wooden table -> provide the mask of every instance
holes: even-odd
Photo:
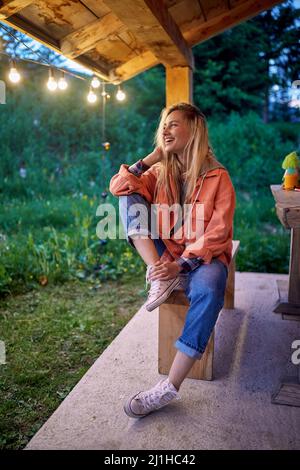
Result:
[[[271,185],[271,190],[276,202],[276,209],[277,215],[283,226],[291,231],[289,274],[289,278],[288,282],[278,280],[277,283],[279,295],[279,300],[273,312],[282,314],[282,319],[295,320],[300,321],[300,192],[283,190],[281,185]],[[282,404],[294,406],[300,406],[300,367],[298,364],[298,373],[296,377],[287,377],[283,378],[276,392],[272,394],[272,403],[277,404]]]
[[[278,287],[280,300],[276,306],[274,312],[283,314],[285,316],[291,315],[291,316],[300,318],[300,192],[283,190],[281,185],[271,185],[271,190],[276,202],[276,209],[277,215],[283,226],[291,231],[290,253],[289,274],[289,280],[287,288],[287,295],[285,294],[286,287],[283,282],[278,282]]]

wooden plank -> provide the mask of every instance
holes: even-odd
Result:
[[[276,281],[277,285],[279,300],[278,300],[274,309],[274,313],[278,313],[282,314],[282,319],[287,320],[300,321],[300,305],[297,309],[297,306],[289,303],[288,300],[289,284],[288,280],[277,279]]]
[[[68,31],[65,35],[74,30],[78,29],[95,20],[98,18],[96,14],[88,8],[86,8],[84,2],[71,0],[63,1],[65,0],[39,0],[38,7],[38,16],[37,18],[42,25],[48,28],[52,24],[58,25]]]
[[[292,228],[291,232],[290,251],[289,279],[289,288],[288,299],[290,303],[298,305],[300,311],[300,224],[298,228]],[[300,218],[298,215],[299,225],[300,223]],[[300,210],[299,213],[300,216]]]
[[[159,333],[158,370],[160,374],[168,374],[173,361],[176,354],[177,350],[174,346],[174,343],[180,335],[183,327],[188,306],[175,303],[164,303],[159,308]],[[213,365],[214,343],[214,333],[213,331],[205,351],[200,360],[197,360],[194,364],[187,377],[200,380],[212,380],[213,376]]]
[[[19,12],[26,7],[31,4],[35,0],[1,0],[0,3],[0,21],[1,21]]]
[[[234,303],[235,283],[235,270],[236,266],[235,263],[235,259],[233,258],[229,266],[228,272],[228,276],[226,286],[224,302],[224,308],[227,309],[234,309]]]
[[[279,386],[278,390],[272,394],[272,403],[277,404],[293,406],[300,407],[300,385],[299,381],[297,377],[286,377],[283,381]]]
[[[95,60],[99,58],[107,60],[108,63],[112,64],[112,68],[127,62],[137,57],[136,52],[129,45],[127,41],[121,40],[121,35],[117,33],[111,35],[105,40],[98,41],[93,50],[88,51],[88,55]],[[126,35],[126,30],[122,34]],[[139,52],[142,53],[142,51]]]
[[[166,107],[179,102],[184,102],[193,103],[193,77],[191,69],[188,67],[166,67]]]
[[[120,19],[132,32],[141,44],[146,45],[162,64],[173,66],[188,66],[193,68],[193,58],[192,53],[185,41],[177,25],[174,21],[162,2],[157,0],[128,0],[125,2],[122,0],[104,0],[104,2]]]
[[[233,8],[229,9],[225,12],[212,17],[203,23],[200,23],[193,28],[191,28],[183,33],[183,35],[189,45],[192,46],[203,42],[242,22],[247,20],[272,7],[282,2],[282,0],[248,0],[241,4],[239,4]]]
[[[122,81],[127,80],[144,71],[158,64],[160,62],[150,50],[141,54],[121,65],[115,68],[113,72],[111,72],[111,78],[117,83]]]
[[[177,23],[180,29],[183,36],[187,32],[191,29],[197,28],[200,24],[205,22],[205,18],[199,4],[198,0],[189,0],[188,2],[186,0],[169,5],[168,9],[175,22]]]
[[[284,226],[284,227],[289,229],[292,228],[296,229],[300,229],[300,204],[297,209],[292,207],[290,208],[283,207],[279,204],[276,204],[276,212],[279,219]]]
[[[271,185],[270,187],[275,200],[277,201],[275,202],[281,205],[279,206],[291,208],[292,207],[300,207],[300,192],[292,190],[291,191],[287,190],[284,190],[281,185]]]
[[[227,1],[223,0],[198,0],[198,2],[201,6],[201,9],[203,12],[207,21],[214,17],[218,16],[223,13],[227,11],[229,9]]]
[[[125,29],[124,25],[113,13],[109,13],[102,18],[97,20],[96,20],[64,37],[61,41],[60,46],[62,53],[71,59],[73,59],[96,47],[98,41],[104,40],[108,40],[110,36]]]

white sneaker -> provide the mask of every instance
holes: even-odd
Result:
[[[126,414],[130,417],[137,418],[143,417],[154,411],[163,407],[169,403],[173,399],[179,400],[180,398],[179,394],[175,387],[169,380],[169,378],[163,379],[159,382],[154,387],[147,391],[140,392],[130,397],[124,405],[124,410]]]
[[[149,274],[152,267],[150,264],[147,268],[146,279],[146,283],[151,283],[150,290],[148,294],[148,300],[147,298],[146,308],[148,311],[152,311],[160,305],[170,296],[171,292],[177,288],[180,285],[181,281],[180,277],[178,276],[169,280],[158,280],[160,279],[149,281]]]
[[[186,274],[179,274],[180,282],[176,288],[173,290],[180,290],[185,291],[186,287],[187,287],[188,275]]]

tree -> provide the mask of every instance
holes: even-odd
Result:
[[[195,101],[207,115],[218,114],[223,116],[231,111],[242,113],[252,110],[261,113],[266,123],[269,119],[270,96],[273,92],[272,88],[275,84],[279,86],[282,96],[287,95],[287,91],[291,84],[299,75],[298,51],[299,47],[299,33],[297,22],[299,18],[300,9],[294,7],[292,0],[288,0],[284,3],[262,13],[255,18],[239,25],[195,47],[194,52],[196,69],[195,76]]]

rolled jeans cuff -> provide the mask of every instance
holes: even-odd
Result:
[[[154,239],[158,238],[155,224],[154,222],[153,232],[152,234],[151,217],[151,206],[147,200],[137,193],[132,193],[131,195],[125,196],[121,196],[119,199],[119,206],[120,214],[127,241],[133,246],[134,246],[130,237],[143,238],[150,238]],[[141,207],[137,207],[137,212],[131,210],[136,203]]]
[[[200,352],[192,348],[178,339],[174,344],[175,347],[183,353],[192,358],[197,359],[201,359],[203,353]]]

